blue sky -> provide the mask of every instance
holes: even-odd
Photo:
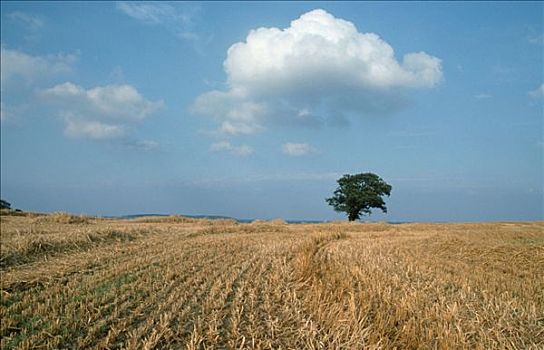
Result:
[[[323,201],[335,190],[337,178],[346,173],[375,172],[394,187],[387,201],[388,214],[374,213],[369,219],[399,221],[543,220],[544,3],[540,2],[398,2],[287,2],[127,3],[1,2],[2,87],[1,160],[1,195],[16,207],[36,211],[62,211],[103,215],[146,213],[218,214],[242,218],[327,220],[344,218]]]

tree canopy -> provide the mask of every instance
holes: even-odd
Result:
[[[390,196],[392,186],[388,184],[376,174],[370,173],[362,173],[353,175],[346,174],[337,180],[338,186],[334,193],[333,197],[326,199],[327,203],[333,207],[335,211],[347,213],[349,221],[360,219],[361,215],[371,214],[371,208],[381,209],[384,213],[388,212],[382,197],[386,195]]]

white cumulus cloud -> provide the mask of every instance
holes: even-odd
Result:
[[[230,142],[224,141],[221,142],[213,143],[210,147],[210,151],[215,152],[226,152],[234,155],[241,156],[247,156],[252,154],[254,150],[250,147],[246,145],[242,145],[238,146],[232,145]]]
[[[41,91],[39,94],[41,98],[59,108],[59,114],[65,120],[65,135],[72,137],[86,137],[96,139],[116,138],[125,134],[128,124],[142,120],[164,107],[164,101],[149,101],[132,86],[127,84],[99,86],[87,89],[70,82],[66,82]]]
[[[534,98],[544,98],[544,83],[534,90],[530,91],[529,90],[529,95]]]
[[[198,97],[193,106],[194,112],[215,118],[220,123],[220,130],[231,134],[253,133],[264,129],[273,121],[281,123],[308,125],[316,121],[342,118],[344,114],[378,114],[390,112],[399,107],[399,95],[403,89],[418,88],[432,88],[442,80],[441,60],[423,52],[407,53],[398,61],[392,47],[375,33],[361,33],[351,22],[335,17],[323,10],[317,9],[304,14],[285,28],[258,28],[250,31],[245,41],[236,43],[229,48],[224,63],[228,87],[226,91],[213,90]]]
[[[316,151],[313,147],[306,143],[286,143],[282,145],[282,152],[287,155],[292,156],[302,156],[314,153],[316,153]]]
[[[2,92],[6,89],[7,85],[16,79],[20,79],[26,83],[30,83],[34,82],[38,79],[43,78],[50,77],[58,74],[71,72],[78,56],[74,54],[67,54],[61,53],[53,55],[34,56],[18,50],[9,49],[2,46],[0,53],[0,62]]]
[[[70,82],[66,82],[40,92],[42,96],[54,102],[70,108],[74,108],[96,117],[105,117],[111,119],[141,120],[158,110],[164,106],[164,101],[153,102],[146,99],[132,86],[127,84],[99,86],[90,89],[86,89]]]

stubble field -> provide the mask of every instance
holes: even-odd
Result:
[[[416,349],[423,348],[452,349],[544,349],[544,222],[469,224],[355,224],[343,223],[291,225],[278,221],[241,224],[226,220],[197,220],[178,217],[111,220],[57,214],[46,216],[1,216],[1,348],[6,349],[18,348],[185,349]]]

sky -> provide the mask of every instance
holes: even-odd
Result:
[[[219,215],[250,219],[329,220],[346,219],[324,201],[336,189],[336,180],[344,174],[373,172],[393,186],[391,196],[386,199],[388,213],[375,212],[364,220],[407,221],[491,221],[543,220],[544,112],[544,2],[67,2],[1,2],[1,196],[20,209],[43,212],[61,211],[99,215],[123,215],[143,213]]]

